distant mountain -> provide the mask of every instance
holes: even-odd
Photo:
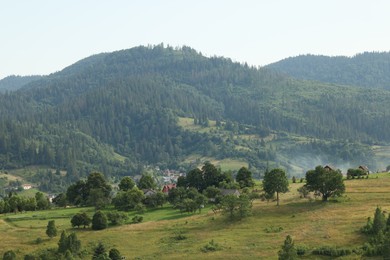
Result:
[[[34,81],[38,80],[42,78],[42,76],[36,76],[38,75],[30,76],[19,76],[11,75],[13,76],[9,76],[0,80],[0,92],[9,91],[14,91],[21,88],[31,82]]]
[[[136,170],[141,172],[144,164],[158,165],[162,167],[181,167],[186,158],[195,155],[222,160],[226,158],[244,160],[255,169],[265,169],[270,161],[277,164],[282,152],[289,150],[289,154],[295,154],[289,143],[288,135],[305,137],[293,144],[317,154],[320,149],[332,156],[341,160],[369,158],[369,149],[354,148],[350,143],[367,144],[390,142],[390,114],[388,110],[390,91],[343,86],[294,79],[267,68],[259,69],[233,62],[229,59],[220,57],[207,58],[190,47],[174,48],[159,45],[151,47],[142,46],[126,50],[95,55],[77,62],[61,71],[31,82],[15,92],[0,95],[0,169],[36,164],[44,164],[69,171],[70,180],[75,179],[94,168],[115,175],[125,175]],[[178,125],[179,117],[193,118],[196,123],[206,127],[210,119],[218,125],[220,130],[190,131]]]
[[[366,52],[352,57],[342,57],[344,56],[331,57],[319,55],[302,55],[295,57],[287,58],[267,66],[265,67],[273,69],[299,79],[311,80],[346,85],[352,85],[370,88],[379,88],[390,89],[390,52]]]

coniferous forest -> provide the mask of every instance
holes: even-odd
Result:
[[[247,161],[252,170],[261,174],[269,164],[282,164],[288,168],[287,156],[299,154],[305,156],[322,153],[328,162],[359,162],[376,167],[372,145],[386,145],[390,140],[390,115],[388,110],[389,90],[359,86],[346,86],[344,81],[337,82],[343,85],[294,79],[269,67],[257,68],[235,62],[225,57],[207,57],[189,47],[174,48],[162,45],[144,46],[115,52],[98,54],[79,61],[63,70],[46,76],[28,77],[23,81],[18,77],[9,77],[0,81],[3,86],[10,86],[0,96],[0,169],[4,170],[33,165],[44,165],[66,172],[66,180],[69,184],[96,169],[110,176],[136,175],[142,172],[142,165],[157,165],[163,168],[190,168],[184,162],[189,155],[210,156],[218,159],[231,158]],[[211,131],[190,131],[179,124],[180,118],[192,118],[195,124],[207,128],[210,122],[216,122],[216,128]],[[385,59],[387,54],[376,54],[378,61]],[[381,81],[381,77],[374,70],[371,75]],[[358,85],[352,77],[349,85]],[[292,142],[293,138],[304,138],[299,142]]]

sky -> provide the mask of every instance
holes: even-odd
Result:
[[[59,71],[83,58],[99,53],[131,48],[141,45],[153,45],[163,43],[174,47],[187,45],[207,56],[223,56],[238,62],[246,62],[250,65],[263,66],[282,59],[303,54],[318,54],[332,56],[350,56],[367,51],[390,51],[390,1],[386,0],[242,0],[120,0],[11,0],[0,0],[0,79],[10,75],[45,75]]]

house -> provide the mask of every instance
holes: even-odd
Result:
[[[334,171],[335,169],[335,168],[329,165],[326,165],[324,168],[325,170],[330,171]]]
[[[143,191],[145,197],[148,197],[156,194],[157,192],[155,190],[149,189],[145,189],[141,190]]]
[[[361,165],[357,168],[360,169],[366,174],[369,174],[369,170],[367,166]]]
[[[23,184],[22,187],[24,190],[28,190],[32,188],[32,185],[30,184]]]
[[[169,193],[170,190],[176,188],[176,184],[167,184],[163,186],[162,192],[167,193],[165,194]]]

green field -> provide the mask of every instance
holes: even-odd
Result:
[[[238,259],[276,259],[278,251],[287,235],[292,235],[296,245],[306,246],[308,250],[324,245],[335,246],[347,248],[355,248],[363,244],[368,239],[358,231],[366,222],[367,217],[372,216],[378,204],[383,210],[390,211],[390,174],[371,174],[370,179],[352,180],[346,180],[346,194],[336,202],[332,201],[326,203],[316,200],[301,199],[296,189],[303,184],[299,183],[290,184],[290,192],[281,195],[281,204],[278,208],[274,202],[255,201],[252,216],[243,220],[229,223],[224,215],[214,214],[208,207],[200,213],[188,215],[171,209],[168,205],[161,209],[149,211],[144,214],[144,222],[139,224],[128,224],[110,228],[100,231],[93,231],[89,229],[71,229],[70,219],[76,212],[85,211],[92,216],[93,208],[80,208],[58,209],[44,211],[2,215],[0,219],[0,232],[2,239],[0,250],[1,256],[6,250],[13,249],[19,257],[31,252],[35,252],[40,248],[57,247],[58,237],[49,240],[45,234],[45,230],[48,220],[54,219],[59,230],[74,230],[82,242],[83,249],[89,254],[94,246],[101,240],[108,248],[115,247],[129,259]],[[200,249],[212,240],[221,245],[221,250],[215,252],[203,253]],[[173,238],[178,231],[184,234],[188,239],[177,241]],[[343,259],[360,259],[360,256],[351,255]],[[35,242],[37,238],[42,238],[43,242],[37,246]],[[281,232],[270,232],[268,230],[282,228]],[[305,259],[317,259],[311,255]],[[130,218],[136,213],[129,213]]]

